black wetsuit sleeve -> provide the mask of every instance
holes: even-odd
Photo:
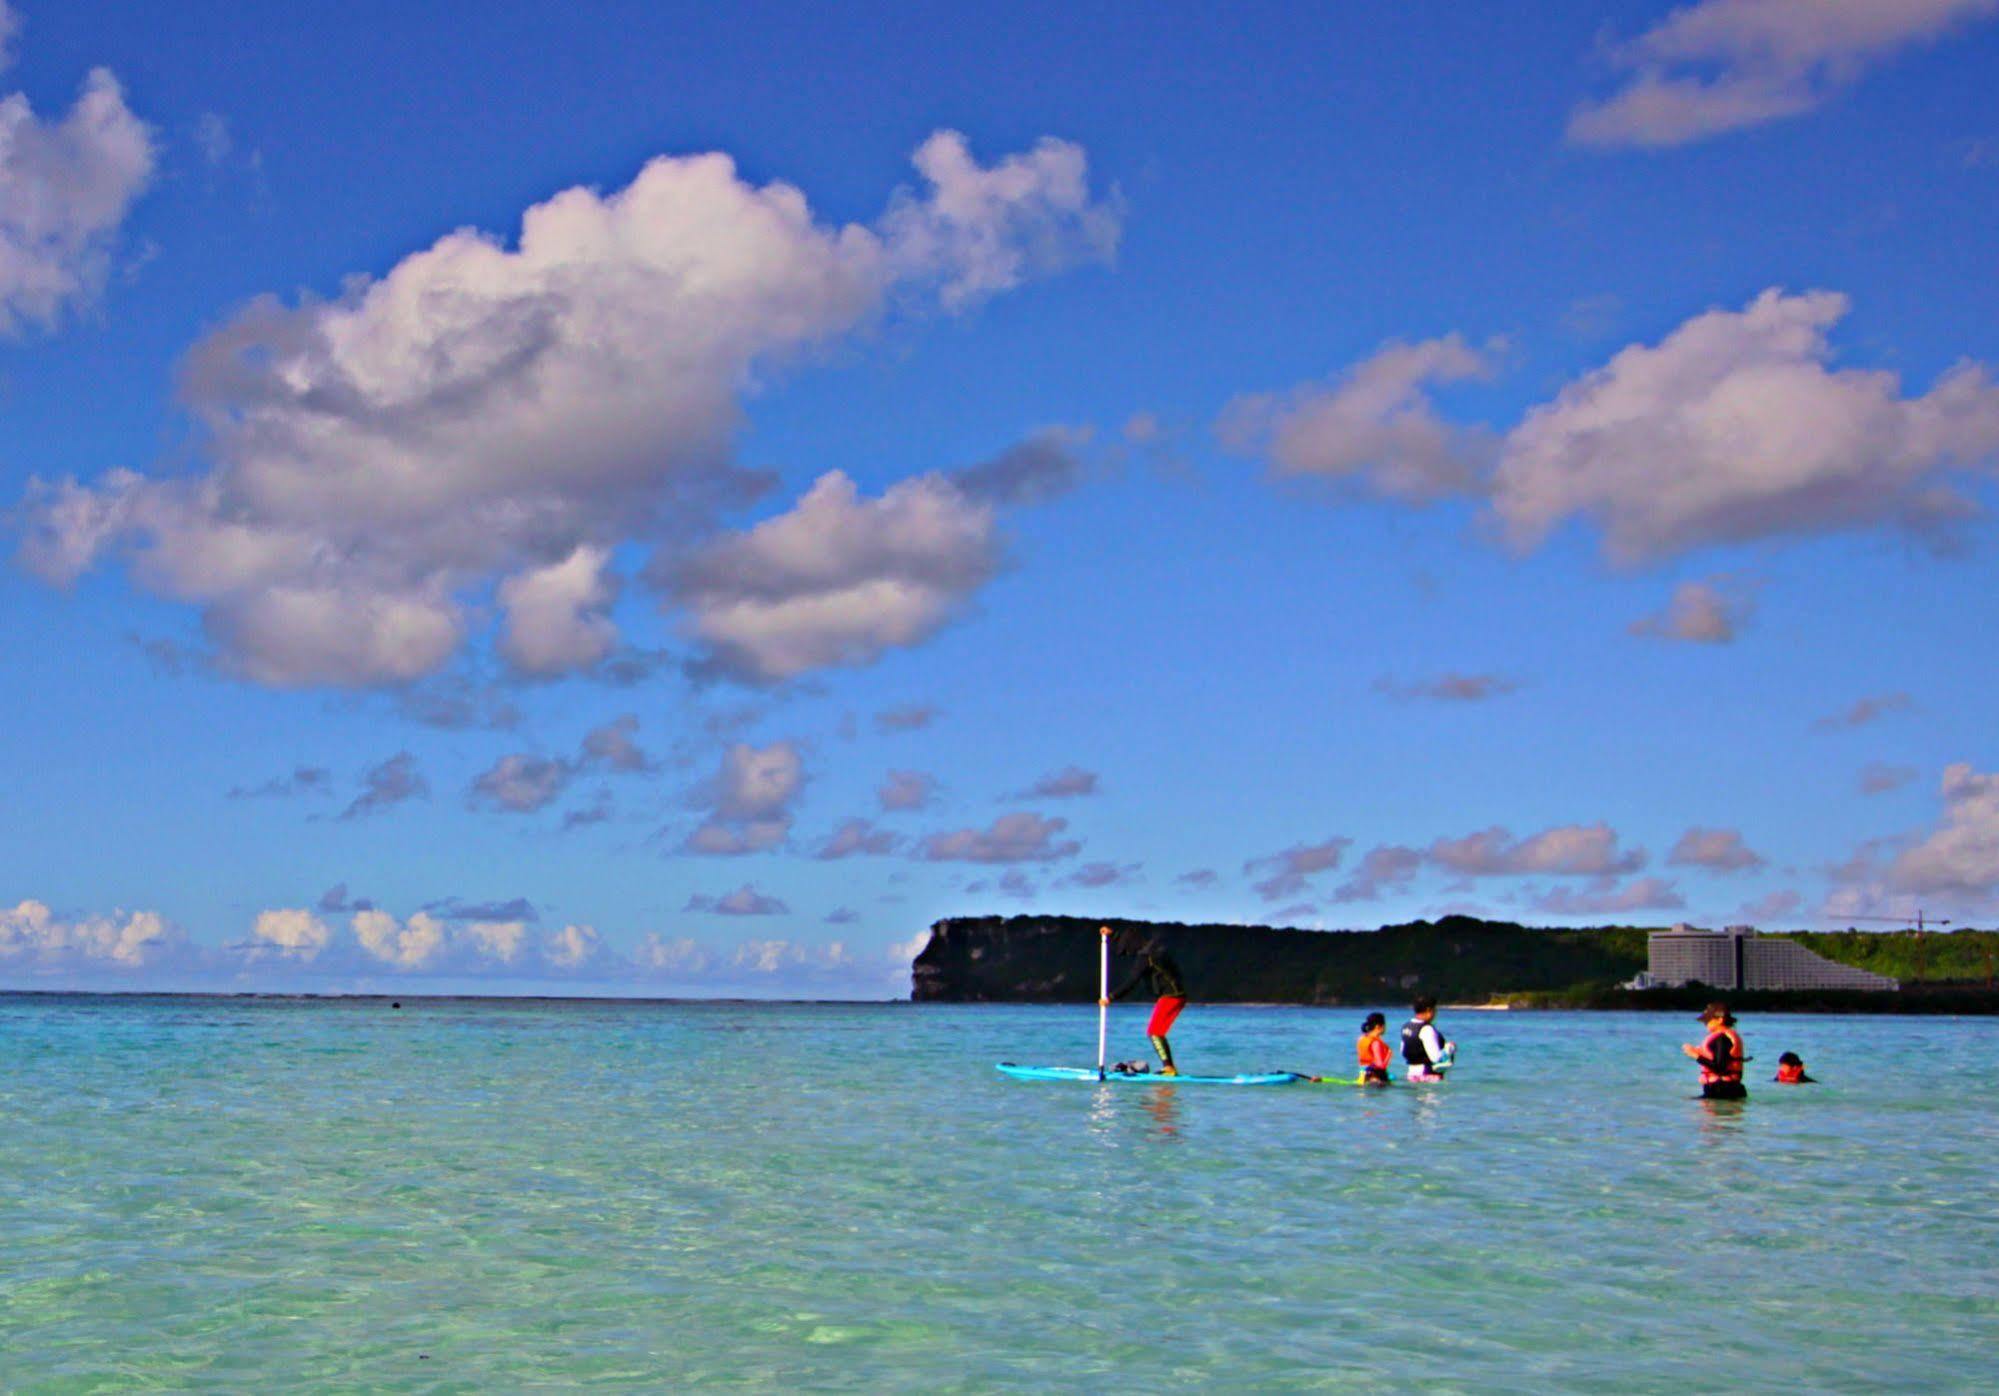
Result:
[[[1171,996],[1185,998],[1184,981],[1176,962],[1165,951],[1142,951],[1139,963],[1129,978],[1108,996],[1113,1000],[1119,1000],[1143,983],[1149,983],[1151,993],[1156,997]]]
[[[1121,1000],[1148,977],[1149,961],[1142,958],[1133,973],[1117,988],[1108,995],[1114,1001]]]

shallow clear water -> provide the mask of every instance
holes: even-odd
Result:
[[[1087,1064],[1095,1050],[1091,1009],[986,1007],[310,1002],[0,998],[0,1388],[16,1393],[107,1389],[496,1391],[579,1384],[607,1389],[1378,1389],[1392,1380],[1440,1391],[1992,1389],[1999,1327],[1998,1024],[1987,1021],[1751,1016],[1752,1083],[1795,1048],[1825,1085],[1753,1086],[1747,1106],[1700,1104],[1677,1046],[1698,1029],[1675,1016],[1457,1013],[1444,1024],[1465,1045],[1460,1073],[1442,1088],[1222,1088],[1012,1083],[993,1061]],[[1196,1007],[1174,1035],[1186,1069],[1344,1068],[1360,1012]],[[1114,1052],[1142,1052],[1142,1007],[1114,1018]]]

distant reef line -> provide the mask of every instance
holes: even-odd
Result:
[[[1632,991],[1621,986],[1647,967],[1647,936],[1658,927],[1540,928],[1461,915],[1365,930],[1322,931],[1262,926],[1017,915],[949,918],[937,922],[911,967],[914,1002],[1094,1003],[1099,989],[1099,927],[1132,928],[1160,941],[1180,964],[1196,1002],[1329,1005],[1398,1003],[1420,993],[1453,1003],[1525,1008],[1675,1009],[1698,1006],[1716,993],[1702,986]],[[1728,991],[1732,1004],[1790,1011],[1956,1013],[1999,1013],[1999,993],[1990,985],[1999,932],[1975,930],[1927,934],[1851,931],[1778,933],[1826,957],[1902,980],[1900,992],[1812,991]],[[1128,962],[1113,962],[1113,978],[1123,978]]]

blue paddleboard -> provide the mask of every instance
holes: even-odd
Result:
[[[1008,1062],[997,1063],[999,1072],[1015,1079],[1098,1083],[1191,1084],[1258,1086],[1290,1085],[1304,1079],[1296,1073],[1282,1072],[1222,1076],[1182,1075],[1169,1076],[1156,1072],[1129,1073],[1107,1072],[1100,1077],[1096,1068],[1033,1066],[1023,1066]]]

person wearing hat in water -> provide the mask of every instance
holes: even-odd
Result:
[[[1806,1073],[1805,1065],[1799,1055],[1794,1052],[1787,1051],[1781,1054],[1778,1060],[1778,1070],[1774,1080],[1781,1084],[1814,1084],[1816,1079]]]
[[[1119,930],[1113,938],[1113,947],[1120,954],[1136,958],[1137,966],[1123,985],[1099,1002],[1103,1005],[1121,999],[1142,983],[1147,983],[1157,999],[1145,1032],[1160,1060],[1162,1075],[1178,1075],[1167,1036],[1187,1002],[1184,978],[1177,964],[1158,939],[1146,939],[1128,926]]]
[[[1682,1052],[1699,1065],[1703,1099],[1746,1100],[1747,1092],[1742,1080],[1743,1067],[1746,1057],[1742,1038],[1735,1028],[1735,1019],[1721,1002],[1713,1002],[1699,1015],[1708,1032],[1701,1045],[1683,1044]]]

